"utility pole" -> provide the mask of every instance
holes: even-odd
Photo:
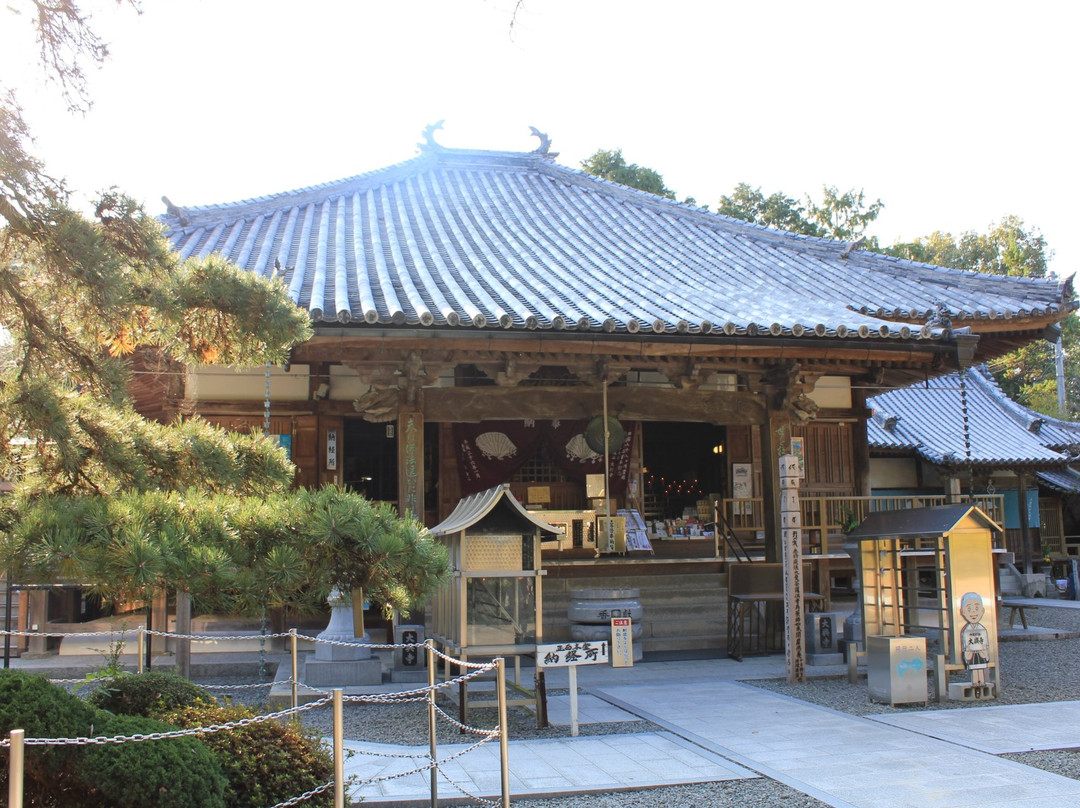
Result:
[[[1055,343],[1055,358],[1057,389],[1057,403],[1059,416],[1064,417],[1066,410],[1066,398],[1065,389],[1064,366],[1063,344],[1060,332]]]

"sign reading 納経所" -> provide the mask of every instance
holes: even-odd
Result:
[[[575,666],[585,664],[600,664],[609,662],[608,642],[599,642],[581,641],[538,645],[536,658],[538,667]]]

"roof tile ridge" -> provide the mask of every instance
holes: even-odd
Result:
[[[1049,417],[1032,410],[1019,403],[1006,394],[990,371],[987,365],[984,364],[971,369],[971,378],[1000,404],[1010,418],[1027,431],[1037,433],[1036,424],[1041,425],[1047,421]]]
[[[781,242],[791,239],[819,244],[829,247],[836,247],[839,252],[848,243],[834,239],[797,233],[744,220],[701,207],[621,184],[574,167],[552,162],[549,166],[551,170],[567,174],[586,185],[593,184],[603,185],[617,194],[629,199],[634,199],[665,210],[675,209],[707,223],[731,225],[735,228],[755,232]]]
[[[1033,276],[1007,275],[990,272],[981,272],[973,269],[952,267],[919,261],[883,252],[873,253],[880,257],[885,265],[896,264],[905,267],[929,270],[935,273],[955,275],[965,278],[977,278],[981,281],[989,279],[996,284],[1013,284],[1018,283],[1034,286],[1045,287],[1053,284],[1059,289],[1062,300],[1071,299],[1072,285],[1070,279],[1062,280],[1050,275],[1037,277]]]
[[[317,195],[341,189],[339,195],[345,195],[359,189],[351,187],[364,181],[408,172],[431,160],[427,154],[421,153],[407,160],[347,177],[292,189],[228,202],[203,205],[177,205],[167,202],[168,212],[159,218],[171,225],[174,221],[181,222],[180,217],[184,215],[188,217],[232,211],[239,213],[253,212],[271,203],[285,201],[298,197],[306,198],[304,204],[311,203]],[[192,228],[193,224],[185,224],[180,229]]]

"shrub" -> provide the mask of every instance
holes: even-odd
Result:
[[[0,733],[6,738],[12,729],[24,729],[26,738],[52,738],[93,736],[108,715],[83,702],[80,698],[53,684],[43,677],[12,669],[0,670]],[[75,806],[84,804],[85,788],[77,773],[79,759],[86,747],[77,745],[47,746],[24,746],[24,801],[27,805],[50,806]],[[0,755],[0,793],[6,793],[9,763],[7,749],[2,749]]]
[[[153,670],[137,674],[120,676],[105,682],[90,696],[91,704],[120,715],[152,716],[180,707],[189,706],[203,701],[213,702],[213,697],[204,689],[173,673]]]
[[[87,746],[78,767],[84,780],[91,785],[91,795],[100,799],[100,804],[122,808],[223,808],[226,782],[217,759],[204,742],[194,736],[165,739]],[[162,722],[139,716],[111,715],[98,732],[106,736],[144,734],[172,731],[176,728]]]
[[[202,735],[204,741],[216,754],[227,779],[226,804],[229,808],[259,808],[291,799],[327,782],[333,777],[333,760],[331,752],[322,744],[319,736],[296,722],[282,723],[275,720],[266,720],[239,728]],[[242,706],[223,707],[205,704],[173,710],[162,718],[182,728],[236,722],[259,714]],[[304,806],[331,806],[333,799],[332,789],[303,802]]]

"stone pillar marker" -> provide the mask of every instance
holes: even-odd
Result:
[[[801,530],[801,512],[798,493],[799,479],[799,461],[796,455],[786,454],[779,457],[780,511],[784,598],[785,641],[788,683],[799,684],[806,682],[806,666],[804,632]]]

